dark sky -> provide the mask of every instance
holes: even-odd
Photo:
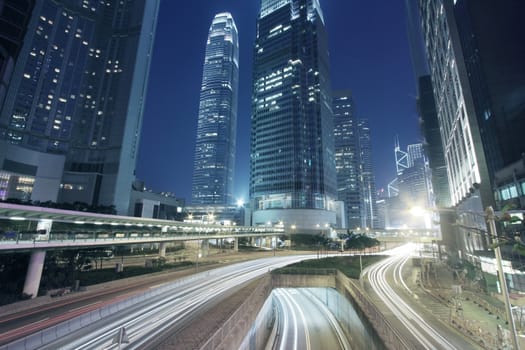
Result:
[[[240,42],[240,90],[238,112],[238,129],[235,190],[235,197],[248,200],[250,114],[252,51],[255,37],[256,21],[260,5],[260,0],[195,0],[189,1],[163,0],[161,4],[148,90],[137,169],[137,177],[145,182],[146,186],[157,192],[173,192],[176,196],[190,201],[194,145],[196,133],[200,86],[206,39],[211,21],[216,13],[227,11],[232,13],[239,32]],[[421,141],[415,104],[416,88],[410,58],[406,26],[406,15],[403,0],[321,0],[329,41],[332,85],[334,89],[352,89],[357,116],[370,119],[374,166],[377,188],[385,187],[395,177],[394,140],[398,135],[402,147]]]

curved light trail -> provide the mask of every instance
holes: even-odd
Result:
[[[197,274],[190,278],[162,286],[164,290],[159,294],[137,303],[80,329],[72,332],[46,344],[38,349],[74,349],[78,350],[89,349],[115,349],[119,347],[117,339],[121,329],[125,329],[129,342],[120,345],[120,349],[142,349],[150,347],[168,334],[172,334],[173,330],[182,327],[186,321],[192,318],[198,309],[230,290],[237,288],[244,283],[261,276],[272,269],[281,267],[301,260],[314,258],[313,254],[301,256],[275,257],[244,262]]]
[[[279,328],[277,334],[280,335],[276,341],[270,339],[274,344],[273,348],[281,350],[306,350],[326,348],[327,349],[351,349],[342,329],[330,310],[313,294],[306,288],[290,289],[278,288],[274,290],[273,295],[278,305],[277,323]]]
[[[454,350],[458,349],[443,336],[415,311],[389,284],[386,277],[389,269],[394,269],[393,277],[396,283],[400,284],[411,294],[413,294],[403,281],[401,274],[402,267],[410,257],[414,249],[414,245],[407,245],[393,251],[394,255],[375,264],[366,269],[364,274],[368,274],[370,284],[374,291],[381,300],[397,318],[415,337],[423,349],[434,350],[441,349],[450,350]]]

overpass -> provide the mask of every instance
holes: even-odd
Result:
[[[234,249],[238,250],[238,239],[243,237],[251,239],[273,237],[286,233],[284,226],[244,226],[198,223],[191,223],[136,217],[132,217],[74,211],[51,208],[4,203],[0,203],[0,253],[30,251],[31,255],[23,292],[29,295],[36,296],[39,286],[47,250],[57,249],[61,250],[68,249],[88,248],[121,245],[129,245],[159,243],[159,255],[164,256],[168,242],[196,240],[201,241],[206,252],[209,239],[218,240],[228,238],[234,238]],[[375,238],[382,242],[431,242],[441,239],[440,231],[436,229],[384,229],[382,230],[373,230],[353,231],[353,233],[361,233]],[[347,234],[350,230],[336,230],[336,234]]]
[[[355,230],[341,229],[336,229],[335,231],[338,235],[342,235],[351,233],[358,234],[362,234],[376,239],[381,242],[403,242],[426,243],[431,243],[434,241],[438,241],[442,239],[440,228],[387,228],[385,229],[359,229]]]
[[[31,251],[31,256],[28,268],[23,292],[34,297],[37,295],[45,259],[46,251],[54,249],[72,249],[121,245],[160,243],[159,256],[165,256],[167,242],[197,240],[202,241],[205,249],[210,239],[234,238],[234,249],[238,250],[238,239],[243,237],[250,238],[257,238],[274,237],[285,233],[282,226],[270,226],[259,227],[181,222],[137,217],[132,217],[74,211],[51,208],[4,203],[0,203],[0,253]]]

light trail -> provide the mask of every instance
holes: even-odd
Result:
[[[382,301],[398,319],[415,337],[424,349],[433,350],[439,349],[456,350],[457,348],[452,344],[428,323],[412,308],[400,297],[387,281],[386,276],[389,268],[394,268],[394,276],[398,276],[400,280],[395,282],[399,283],[402,281],[401,270],[402,266],[406,263],[412,250],[412,246],[403,246],[405,247],[394,251],[394,255],[379,262],[366,269],[370,283],[375,292]],[[402,284],[404,288],[408,288],[403,280]]]
[[[237,288],[241,285],[265,274],[271,269],[282,267],[301,260],[315,258],[313,255],[301,256],[275,257],[245,262],[197,274],[190,278],[161,286],[162,293],[150,297],[146,300],[139,302],[113,314],[103,317],[102,319],[63,336],[40,347],[40,349],[74,349],[78,350],[91,349],[114,349],[118,347],[114,340],[123,327],[131,343],[119,345],[121,349],[131,349],[144,348],[156,342],[174,328],[181,327],[201,308],[208,302],[215,300],[228,291]]]
[[[351,348],[345,335],[341,327],[330,310],[312,293],[306,288],[289,289],[285,288],[279,288],[274,290],[273,295],[280,311],[277,317],[277,323],[279,328],[276,334],[282,334],[282,338],[272,339],[269,340],[269,344],[272,344],[272,348],[276,348],[280,350],[307,350],[323,348],[332,349],[341,349],[350,350]]]

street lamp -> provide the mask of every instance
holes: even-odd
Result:
[[[505,303],[506,315],[509,325],[513,343],[514,349],[519,350],[519,344],[516,330],[513,318],[509,296],[508,292],[507,285],[503,270],[501,253],[500,248],[498,242],[498,236],[495,223],[495,214],[492,206],[488,206],[485,211],[487,221],[489,228],[489,232],[491,236],[494,240],[495,246],[495,253],[497,264],[499,278]]]

